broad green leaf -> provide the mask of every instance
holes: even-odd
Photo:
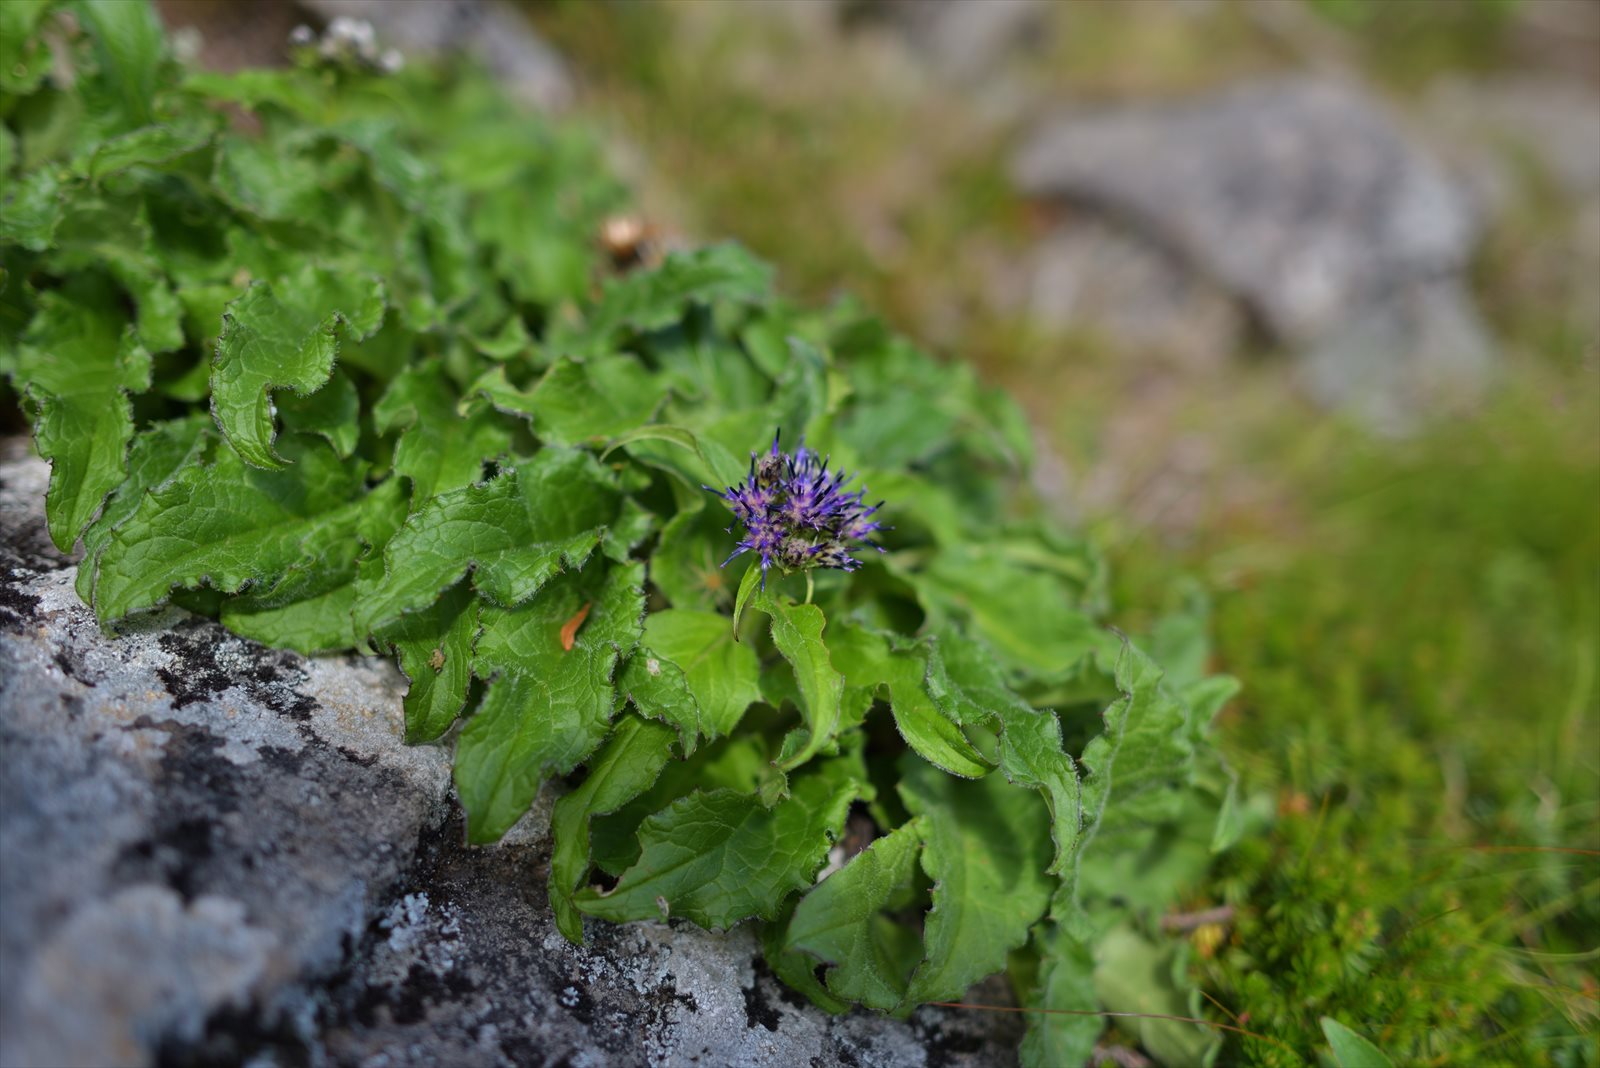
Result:
[[[0,5],[0,92],[20,97],[32,92],[49,72],[51,61],[50,53],[41,37],[34,33],[39,21],[51,4],[51,0],[12,0]]]
[[[816,958],[809,954],[786,947],[786,930],[796,902],[785,905],[777,920],[761,924],[761,942],[764,959],[775,975],[788,986],[802,993],[814,1004],[831,1014],[841,1014],[853,1009],[852,1003],[829,992],[815,973]]]
[[[373,335],[382,321],[384,309],[383,282],[308,265],[275,285],[257,281],[227,307],[211,374],[212,409],[218,424],[240,456],[255,467],[271,468],[283,465],[273,448],[276,431],[271,391],[286,388],[305,395],[321,389],[331,377],[341,338],[359,339]]]
[[[6,179],[4,192],[0,194],[0,242],[17,244],[36,251],[49,248],[63,211],[61,181],[52,169],[46,168],[28,173],[16,181]]]
[[[210,421],[196,412],[187,417],[156,424],[135,436],[128,452],[128,476],[107,498],[100,514],[83,534],[84,557],[78,568],[75,589],[86,605],[94,603],[94,585],[100,554],[113,530],[133,516],[147,492],[164,484],[186,465],[195,462],[196,455],[214,438]]]
[[[356,386],[349,376],[336,369],[326,385],[308,396],[291,394],[280,396],[275,403],[287,431],[320,436],[330,444],[340,458],[347,458],[354,454],[359,438],[360,401]]]
[[[219,619],[236,633],[270,645],[294,649],[308,655],[364,646],[364,639],[354,630],[353,613],[357,578],[362,565],[369,562],[399,527],[406,515],[404,489],[392,479],[375,486],[365,497],[352,537],[326,544],[316,557],[296,564],[279,580],[252,586],[247,592],[224,601]]]
[[[978,643],[953,630],[945,630],[930,657],[928,688],[935,702],[956,722],[974,724],[997,721],[1000,729],[999,768],[1014,785],[1039,789],[1050,811],[1055,853],[1049,872],[1058,875],[1079,843],[1082,814],[1081,784],[1076,764],[1063,748],[1059,721],[1050,709],[1034,709],[1007,686],[993,656]]]
[[[103,623],[162,602],[173,587],[196,588],[203,583],[220,592],[235,593],[251,584],[272,584],[293,570],[320,558],[330,547],[352,543],[366,518],[364,461],[339,461],[325,442],[296,437],[285,439],[285,449],[304,470],[268,472],[246,466],[232,450],[218,446],[211,450],[210,462],[190,462],[168,481],[146,493],[134,515],[113,531],[101,554],[94,609]]]
[[[655,533],[658,520],[656,515],[646,509],[631,496],[623,499],[618,513],[603,534],[601,548],[606,556],[620,563],[628,562],[636,550]]]
[[[616,518],[620,499],[609,476],[587,452],[546,448],[489,481],[436,495],[414,513],[385,549],[383,576],[369,581],[364,576],[356,609],[358,628],[375,629],[403,615],[426,608],[443,591],[471,571],[473,587],[497,605],[514,606],[532,596],[561,569],[581,567],[599,543],[606,526]]]
[[[1090,653],[1105,647],[1105,632],[1076,604],[1072,585],[1038,568],[1020,566],[991,547],[962,546],[947,548],[933,555],[925,569],[911,577],[920,597],[932,616],[965,619],[976,633],[985,639],[1006,665],[1038,675],[1051,676],[1066,672]]]
[[[583,912],[616,922],[682,916],[706,928],[725,929],[750,916],[774,919],[787,895],[806,888],[822,864],[830,844],[840,834],[849,805],[863,790],[853,773],[854,762],[840,759],[822,763],[816,770],[793,779],[790,798],[768,810],[756,797],[723,788],[693,793],[644,821],[639,831],[642,851],[638,861],[623,874],[613,891],[583,890],[575,900]]]
[[[648,420],[662,401],[662,392],[639,361],[629,356],[597,357],[581,362],[565,357],[558,360],[528,392],[517,390],[507,380],[504,365],[486,372],[471,388],[471,393],[484,395],[499,411],[526,416],[541,439],[553,445],[596,444]]]
[[[1090,948],[1064,931],[1058,924],[1043,925],[1035,935],[1040,957],[1037,986],[1026,1003],[1027,1007],[1052,1011],[1027,1014],[1028,1028],[1018,1054],[1023,1068],[1054,1068],[1065,1065],[1083,1065],[1089,1063],[1097,1038],[1105,1029],[1105,1018],[1091,1014],[1100,1007],[1095,988],[1095,964]]]
[[[467,486],[482,480],[485,463],[509,451],[513,434],[502,418],[490,408],[479,408],[458,416],[452,386],[441,363],[432,361],[403,369],[373,408],[374,427],[380,434],[403,428],[393,461],[395,473],[411,480],[413,510],[438,493]]]
[[[128,394],[149,388],[151,360],[117,310],[114,296],[90,276],[65,288],[39,294],[38,311],[19,348],[14,379],[32,418],[36,448],[52,467],[46,499],[47,524],[52,541],[63,551],[70,551],[108,493],[123,480],[127,448],[134,432]]]
[[[758,736],[743,734],[719,740],[697,750],[684,759],[671,761],[651,788],[613,814],[595,819],[591,829],[593,859],[598,867],[616,877],[639,860],[640,849],[636,834],[645,819],[693,791],[725,788],[741,794],[755,794],[763,780],[771,771],[770,756],[764,740]]]
[[[685,752],[693,752],[699,736],[709,741],[731,733],[750,704],[760,699],[758,658],[749,647],[735,641],[726,616],[697,610],[669,609],[646,617],[642,652],[629,663],[620,683],[642,715],[669,723],[679,731]]]
[[[145,126],[101,143],[95,147],[85,164],[84,175],[91,182],[97,183],[109,176],[135,166],[157,166],[195,151],[209,144],[212,134],[207,127],[195,124]]]
[[[825,985],[834,994],[883,1012],[896,1008],[905,996],[908,978],[922,955],[917,932],[894,923],[881,914],[896,890],[911,881],[921,840],[921,822],[915,820],[880,838],[804,895],[787,925],[785,948],[807,952],[830,965]]]
[[[732,521],[732,517],[715,506],[682,509],[666,523],[651,557],[651,579],[674,607],[710,610],[732,609],[739,579],[737,567],[723,567],[733,541],[726,529]]]
[[[1082,753],[1081,835],[1068,856],[1052,908],[1052,915],[1077,937],[1088,936],[1090,925],[1079,901],[1079,874],[1086,856],[1098,848],[1117,849],[1119,835],[1175,821],[1190,796],[1187,786],[1194,764],[1194,748],[1189,729],[1189,712],[1163,684],[1161,670],[1132,644],[1125,644],[1116,664],[1116,684],[1123,695],[1104,712],[1104,731],[1090,740]]]
[[[268,140],[225,134],[219,137],[212,182],[214,193],[231,208],[264,221],[292,225],[319,219],[331,222],[353,205],[343,202],[329,190],[330,176],[315,158],[327,140],[318,130],[309,134]]]
[[[561,330],[551,341],[556,350],[582,356],[607,351],[623,328],[641,332],[663,328],[677,321],[689,303],[726,300],[761,301],[771,288],[772,270],[737,245],[726,244],[670,254],[657,269],[630,273],[607,283],[600,299],[579,328]]]
[[[166,44],[161,25],[151,5],[144,0],[80,0],[75,8],[93,44],[101,78],[109,91],[108,101],[120,111],[124,129],[148,124],[152,119],[158,79],[166,57]]]
[[[692,453],[701,463],[700,472],[686,472],[686,477],[692,485],[731,485],[741,480],[745,470],[734,455],[714,441],[702,440],[690,428],[666,424],[650,424],[622,433],[607,443],[601,459],[619,448],[635,446],[628,451],[647,462],[661,463],[660,451],[639,447],[649,442],[665,442]],[[669,470],[685,473],[679,465],[669,463],[664,465]]]
[[[773,643],[793,669],[798,686],[803,725],[787,736],[777,762],[781,770],[791,770],[805,763],[832,742],[840,726],[845,680],[834,667],[822,639],[825,622],[823,614],[816,605],[791,603],[777,595],[762,592],[755,604],[770,616]]]
[[[929,667],[927,644],[894,650],[887,636],[855,624],[836,625],[828,643],[833,665],[843,674],[847,687],[866,689],[871,696],[884,691],[900,735],[912,749],[929,762],[953,774],[973,779],[987,774],[992,767],[966,738],[957,722],[940,711],[930,695],[926,683]]]
[[[951,777],[908,753],[901,761],[900,796],[911,814],[924,817],[923,869],[934,882],[933,905],[924,924],[925,958],[913,975],[904,1004],[958,1000],[973,983],[1004,968],[1007,953],[1026,942],[1029,929],[1049,905],[1052,881],[1046,873],[1051,851],[1047,814],[1036,792],[1011,786],[999,772],[973,782]]]
[[[1334,1059],[1339,1068],[1393,1068],[1392,1062],[1382,1050],[1366,1038],[1335,1019],[1325,1016],[1320,1021],[1321,1028],[1331,1047]]]
[[[48,261],[53,272],[104,270],[113,277],[137,306],[137,332],[140,343],[153,354],[176,350],[184,344],[180,301],[165,278],[145,206],[131,211],[126,203],[84,196],[74,197],[53,235],[54,247]]]
[[[675,729],[684,755],[692,754],[698,743],[702,717],[699,705],[680,667],[651,650],[647,642],[641,646],[620,672],[617,682],[619,692],[640,714]]]
[[[275,69],[248,69],[227,73],[208,71],[186,71],[181,88],[189,93],[214,102],[236,104],[253,111],[268,105],[304,117],[316,117],[324,108],[321,82],[306,79],[299,71]]]
[[[480,614],[482,629],[474,653],[474,673],[491,681],[482,703],[463,728],[456,747],[455,782],[467,815],[467,838],[474,845],[496,841],[528,810],[541,783],[550,776],[569,773],[598,746],[607,733],[616,703],[611,674],[620,655],[630,652],[639,638],[644,610],[642,565],[615,566],[598,558],[580,571],[566,573],[528,602],[513,609],[485,605]],[[578,621],[568,649],[562,632]]]
[[[465,707],[472,674],[473,648],[479,634],[479,603],[467,584],[461,582],[447,591],[428,609],[404,616],[378,634],[379,640],[395,650],[409,685],[404,701],[407,743],[431,742],[445,733]]]
[[[589,763],[588,774],[581,785],[561,798],[553,808],[551,830],[553,840],[548,892],[558,928],[572,944],[583,944],[582,915],[572,901],[590,868],[590,818],[614,812],[652,787],[671,757],[674,732],[667,726],[630,715],[620,718],[602,750]]]

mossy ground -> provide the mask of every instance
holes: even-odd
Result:
[[[1485,247],[1475,287],[1506,347],[1507,364],[1489,402],[1404,440],[1380,440],[1297,399],[1286,363],[1256,353],[1221,368],[1189,369],[1094,338],[1048,335],[989,306],[985,272],[1023,247],[1039,222],[1005,183],[1006,122],[980,121],[980,102],[921,71],[880,33],[837,41],[795,4],[787,16],[742,18],[731,4],[541,6],[535,17],[587,78],[586,111],[642,146],[646,210],[698,236],[734,236],[781,265],[785,288],[809,298],[854,291],[933,347],[976,362],[991,379],[1013,386],[1083,489],[1076,500],[1112,554],[1122,604],[1156,606],[1182,575],[1198,576],[1214,600],[1215,665],[1245,682],[1218,729],[1246,788],[1270,819],[1191,891],[1194,905],[1235,904],[1236,923],[1197,934],[1195,971],[1217,1018],[1267,1032],[1295,1050],[1231,1038],[1223,1062],[1292,1063],[1325,1047],[1316,1021],[1327,1014],[1363,1030],[1401,1063],[1594,1063],[1600,1010],[1600,796],[1600,353],[1569,311],[1571,286],[1542,250],[1561,240],[1566,217],[1534,168]],[[1075,31],[1013,70],[1023,91],[1110,98],[1204,87],[1242,72],[1284,70],[1330,54],[1401,96],[1441,73],[1514,68],[1521,45],[1514,4],[1371,5],[1327,2],[1265,19],[1238,4],[1180,16],[1164,5],[1066,5]]]

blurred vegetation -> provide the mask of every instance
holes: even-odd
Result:
[[[1379,440],[1296,399],[1285,362],[1255,358],[1195,371],[1084,336],[1050,336],[991,305],[986,279],[1043,224],[1005,182],[1006,122],[980,122],[981,100],[917,71],[880,33],[837,37],[800,17],[739,18],[724,5],[569,5],[538,8],[537,22],[590,78],[588,111],[643,147],[656,211],[697,235],[737,237],[781,264],[787,287],[811,297],[843,288],[862,294],[905,328],[1014,388],[1070,471],[1115,470],[1121,487],[1083,517],[1111,548],[1120,606],[1148,605],[1181,574],[1198,575],[1214,597],[1215,665],[1246,684],[1219,724],[1226,747],[1269,827],[1220,859],[1193,905],[1234,904],[1236,923],[1195,933],[1195,970],[1218,1020],[1266,1031],[1309,1059],[1325,1048],[1317,1019],[1331,1015],[1370,1036],[1400,1063],[1596,1064],[1600,1010],[1600,679],[1600,361],[1590,323],[1575,320],[1559,247],[1571,214],[1531,164],[1477,266],[1474,281],[1508,354],[1491,402],[1404,441]],[[1330,55],[1403,97],[1440,74],[1511,69],[1517,5],[1503,0],[1434,4],[1320,0],[1267,18],[1239,3],[1178,15],[1170,5],[1058,5],[1072,32],[1049,35],[1014,71],[1029,93],[1112,98],[1193,89]],[[1211,455],[1178,518],[1139,507],[1162,445],[1182,437]],[[1299,1063],[1282,1048],[1229,1036],[1222,1063]],[[1110,429],[1154,393],[1165,398],[1130,450]]]

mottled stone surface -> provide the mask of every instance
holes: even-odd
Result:
[[[546,901],[548,790],[534,814],[497,849],[464,848],[445,748],[400,745],[400,677],[387,662],[340,657],[309,659],[242,641],[210,621],[168,608],[105,635],[73,592],[74,567],[44,537],[41,507],[47,469],[16,440],[0,441],[0,856],[0,1064],[10,1066],[127,1064],[376,1065],[744,1065],[977,1066],[1012,1062],[1018,1027],[1014,1017],[924,1009],[906,1023],[860,1014],[834,1019],[804,1004],[765,973],[748,927],[718,937],[688,926],[590,926],[588,947],[571,947],[555,932]]]

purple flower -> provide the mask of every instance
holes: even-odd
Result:
[[[861,562],[849,554],[856,542],[883,551],[882,547],[868,540],[873,533],[886,527],[871,518],[883,504],[864,505],[865,487],[851,492],[845,491],[851,477],[842,471],[829,471],[829,462],[801,445],[791,454],[782,451],[776,434],[770,450],[751,454],[749,474],[744,482],[721,491],[709,486],[705,489],[720,495],[745,531],[725,564],[743,553],[753,552],[759,555],[763,587],[767,572],[775,565],[786,573],[820,567],[851,571],[858,569]]]

